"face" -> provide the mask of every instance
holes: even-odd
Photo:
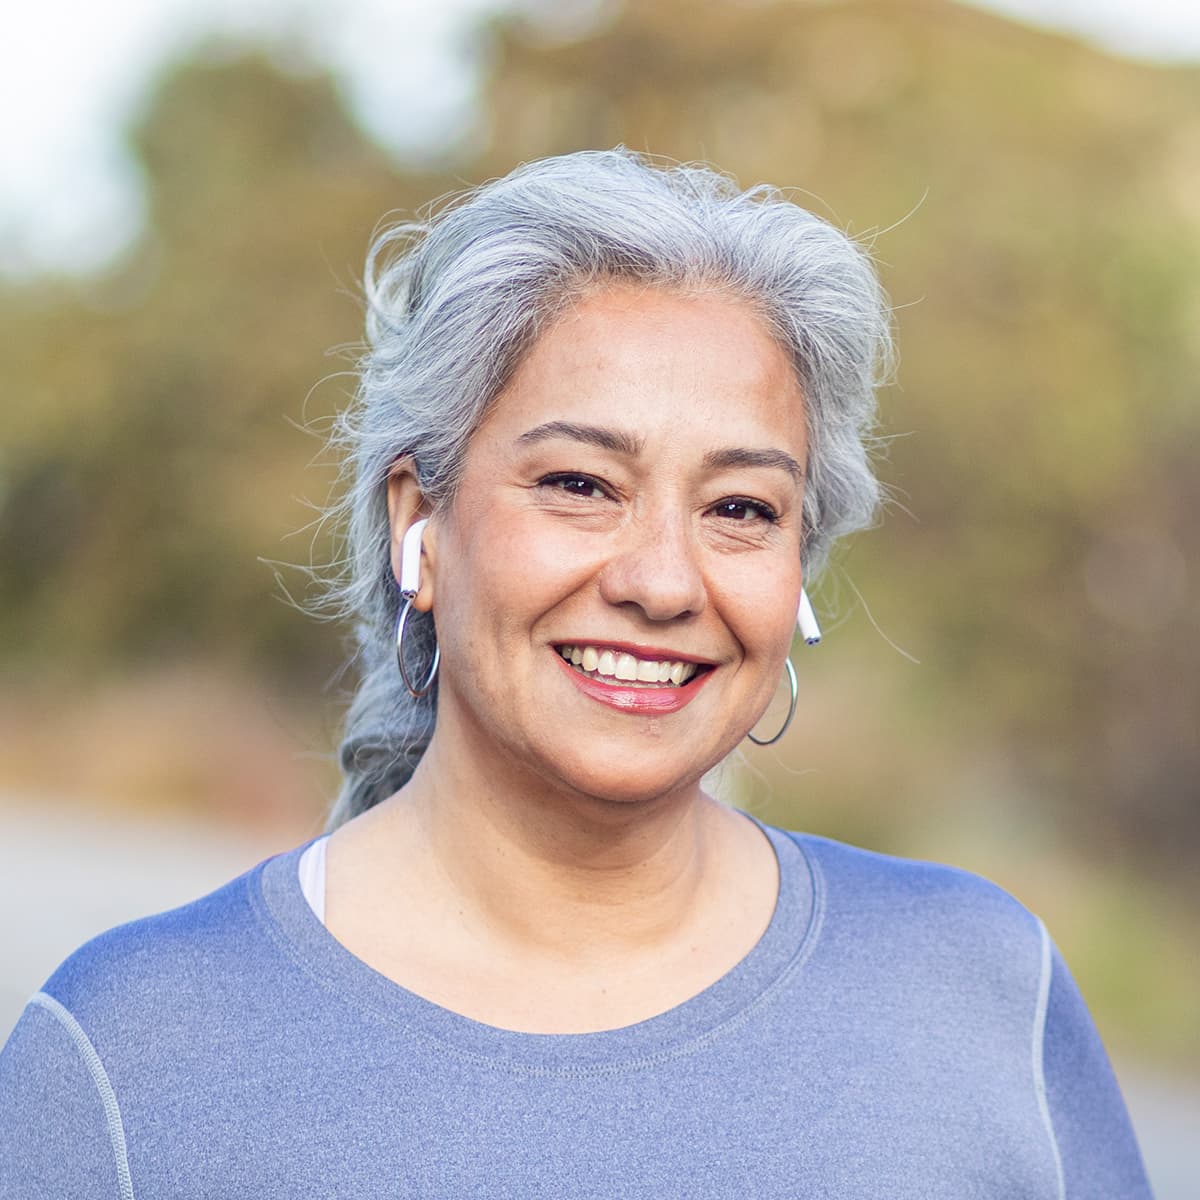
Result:
[[[724,296],[681,294],[614,285],[583,298],[533,346],[470,443],[455,502],[433,518],[425,535],[425,578],[417,606],[433,609],[440,648],[438,751],[469,756],[481,771],[536,778],[574,793],[628,803],[689,788],[743,738],[778,689],[794,626],[801,583],[800,546],[805,453],[803,395],[787,357],[750,307]],[[394,546],[415,515],[393,480]]]

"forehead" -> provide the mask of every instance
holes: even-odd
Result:
[[[683,293],[615,283],[581,297],[534,343],[509,380],[485,422],[491,436],[516,436],[548,420],[573,420],[619,426],[653,444],[657,442],[748,440],[747,444],[776,445],[804,461],[804,401],[791,358],[774,337],[764,319],[746,302],[722,293]]]

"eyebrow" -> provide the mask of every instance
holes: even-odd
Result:
[[[523,433],[517,439],[517,445],[528,445],[555,438],[577,441],[629,457],[637,457],[644,445],[644,440],[624,431],[593,425],[556,420],[545,423]],[[806,479],[804,468],[790,455],[779,449],[755,449],[731,447],[708,452],[704,457],[703,466],[709,470],[736,468],[762,468],[783,470],[799,484]]]
[[[520,435],[517,440],[518,445],[533,444],[547,439],[560,438],[581,442],[630,457],[636,457],[644,446],[644,440],[626,432],[592,425],[556,420],[538,426]]]
[[[766,468],[782,470],[791,475],[795,482],[802,483],[806,477],[804,468],[790,455],[783,451],[775,449],[758,449],[729,448],[709,452],[704,456],[703,465],[709,469],[746,468]]]

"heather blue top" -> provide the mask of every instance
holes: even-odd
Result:
[[[1149,1190],[1119,1091],[1081,998],[1039,921],[996,886],[951,868],[880,856],[826,840],[767,829],[780,864],[781,889],[772,921],[752,952],[710,988],[668,1012],[620,1030],[578,1035],[536,1035],[499,1030],[457,1015],[398,987],[348,952],[322,926],[303,897],[296,871],[302,847],[267,861],[206,898],[101,935],[68,959],[30,1003],[0,1058],[0,1197],[189,1198],[467,1197],[842,1198],[1144,1198]]]

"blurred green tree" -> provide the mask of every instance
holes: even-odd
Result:
[[[339,646],[279,600],[272,569],[258,557],[308,563],[311,538],[301,532],[314,515],[299,498],[324,503],[332,475],[309,467],[321,444],[296,423],[320,425],[354,388],[325,352],[361,338],[361,308],[354,297],[370,230],[387,207],[427,200],[432,185],[418,175],[402,176],[348,121],[329,78],[286,74],[263,55],[224,61],[202,55],[165,73],[131,139],[147,176],[151,226],[141,244],[105,278],[49,282],[0,292],[0,344],[15,398],[2,453],[0,620],[12,641],[7,670],[68,664],[72,672],[173,655],[224,655],[312,685],[331,671]]]

